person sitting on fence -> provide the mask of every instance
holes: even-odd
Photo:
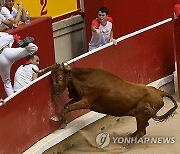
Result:
[[[108,8],[104,7],[103,7],[98,10],[98,18],[97,18],[93,20],[91,25],[92,35],[91,40],[89,44],[89,51],[90,51],[99,47],[108,43],[109,42],[113,42],[114,46],[115,45],[117,44],[116,40],[113,37],[113,29],[112,18],[107,16],[109,12]]]
[[[12,23],[14,27],[17,27],[19,23],[19,21],[25,22],[25,13],[22,2],[18,2],[17,4],[18,8],[17,11],[14,7],[15,0],[5,0],[5,3],[1,10],[1,14]]]
[[[0,13],[0,32],[3,32],[10,28],[12,28],[13,25],[9,20],[5,19],[5,17]],[[0,2],[0,12],[1,12],[2,5],[1,4],[1,0]]]
[[[17,70],[15,74],[14,81],[14,92],[16,92],[28,84],[33,80],[35,80],[38,76],[38,74],[33,71],[33,69],[38,71],[39,70],[38,66],[40,61],[39,62],[39,58],[38,56],[33,54],[34,55],[29,55],[26,60],[26,63],[25,64],[20,66]]]
[[[4,32],[0,32],[0,74],[4,84],[4,86],[7,96],[9,96],[14,93],[14,91],[11,83],[10,74],[11,67],[14,62],[22,58],[35,53],[38,49],[38,47],[34,44],[31,42],[35,39],[32,37],[27,37],[23,40],[18,40],[19,38],[18,36],[14,36]],[[20,47],[16,48],[12,48],[12,44],[14,43],[14,39],[17,40],[17,45]]]

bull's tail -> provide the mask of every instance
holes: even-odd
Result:
[[[156,115],[152,118],[156,121],[162,122],[168,119],[169,117],[174,115],[175,111],[178,107],[176,100],[169,94],[165,92],[161,91],[160,90],[160,95],[163,97],[169,97],[167,98],[171,99],[172,103],[173,101],[174,106],[175,107],[173,107],[167,112],[163,115],[159,116]]]

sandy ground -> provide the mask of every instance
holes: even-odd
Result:
[[[167,121],[162,123],[151,120],[149,121],[150,125],[147,129],[146,137],[159,137],[159,143],[138,143],[134,144],[120,143],[113,143],[113,137],[120,137],[119,142],[122,142],[122,137],[126,137],[130,134],[136,130],[136,122],[135,118],[131,117],[122,117],[118,118],[116,117],[108,116],[79,131],[75,134],[62,142],[56,145],[44,153],[47,154],[105,154],[117,154],[121,153],[134,154],[179,154],[180,152],[180,114],[180,109],[178,108],[176,113],[174,117],[170,117]],[[110,143],[106,147],[102,148],[97,144],[96,140],[97,134],[107,132],[110,136]],[[173,106],[171,101],[167,99],[164,99],[166,103],[164,107],[158,112],[158,116],[164,113]],[[161,137],[171,137],[169,141],[175,141],[175,143],[162,143]]]

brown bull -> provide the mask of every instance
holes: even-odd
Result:
[[[56,64],[52,66],[44,69],[39,72],[51,71],[53,91],[53,95],[58,95],[62,93],[67,87],[69,92],[69,98],[72,100],[66,104],[62,116],[63,117],[69,112],[74,110],[83,109],[91,109],[89,110],[114,116],[132,116],[136,118],[137,122],[137,131],[132,134],[132,136],[137,137],[143,137],[146,133],[146,128],[149,124],[148,123],[149,119],[152,118],[157,121],[162,121],[166,120],[169,116],[173,115],[173,112],[178,108],[177,103],[173,97],[167,93],[156,89],[152,87],[141,84],[136,84],[125,81],[114,75],[110,73],[100,69],[90,68],[70,68],[70,66],[62,64]],[[161,116],[156,115],[159,110],[164,106],[163,97],[167,97],[171,99],[174,105],[168,112]],[[56,116],[52,119],[57,120],[58,116]]]

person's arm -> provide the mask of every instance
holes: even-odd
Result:
[[[19,22],[21,18],[23,7],[21,3],[19,4],[18,2],[18,8],[17,13],[15,18],[13,18],[14,20],[14,24],[18,25]]]
[[[38,73],[33,73],[32,78],[32,80],[34,80],[38,78]]]
[[[7,27],[5,26],[0,26],[0,32],[3,32],[7,30]]]
[[[9,20],[5,20],[3,23],[10,28],[14,27],[13,26],[13,25]]]
[[[0,31],[2,32],[7,30],[7,29],[12,27],[12,23],[8,20],[6,20],[4,16],[1,14],[0,15],[0,23],[4,23],[5,25],[0,26]]]
[[[16,16],[14,19],[13,17],[8,19],[13,25],[15,27],[17,27],[20,20],[21,20],[22,10],[23,12],[23,7],[22,3],[18,2],[20,3],[17,3],[18,7]]]
[[[24,8],[22,2],[19,2],[17,3],[18,7],[22,7],[21,14],[20,21],[25,22],[25,18],[26,16]]]
[[[21,21],[25,23],[26,17],[26,15],[23,7],[21,18]]]
[[[112,42],[113,42],[114,45],[117,45],[117,41],[113,38],[113,19],[111,17],[107,17],[107,21],[111,22],[112,24],[112,28],[110,33],[110,37],[109,41]]]
[[[95,27],[97,26],[91,26],[91,30],[96,33],[99,34],[100,34],[100,30],[97,28]]]
[[[114,45],[117,45],[117,41],[113,38],[113,30],[111,30],[110,35],[110,42],[113,42]]]
[[[94,32],[98,34],[100,34],[99,25],[98,21],[97,20],[96,18],[95,20],[93,20],[91,24],[91,28],[92,32]]]

